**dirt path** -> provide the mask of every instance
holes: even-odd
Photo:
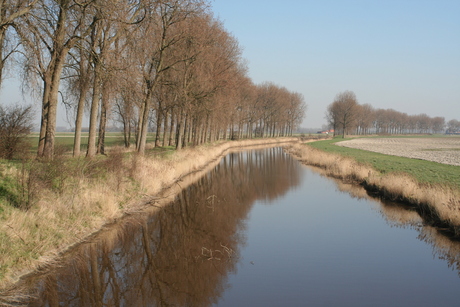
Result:
[[[460,166],[460,137],[447,137],[445,138],[361,138],[335,143],[340,146],[364,150],[385,154],[405,157],[432,161],[445,164]]]

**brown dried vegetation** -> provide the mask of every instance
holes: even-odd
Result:
[[[229,149],[260,144],[279,144],[298,141],[294,138],[280,138],[227,142],[190,148],[160,156],[150,156],[125,153],[125,148],[114,148],[109,151],[108,156],[90,160],[82,158],[67,160],[57,158],[46,162],[32,162],[22,170],[14,168],[2,169],[2,174],[24,179],[23,191],[27,197],[19,208],[12,206],[2,206],[0,213],[0,287],[12,283],[20,276],[50,262],[70,246],[83,241],[92,233],[130,213],[141,210],[165,188],[177,182],[179,189],[185,175],[197,171],[215,161]],[[39,189],[41,193],[35,193]]]
[[[426,184],[419,182],[407,174],[399,174],[393,173],[381,174],[372,168],[358,163],[354,160],[340,155],[324,152],[317,149],[298,144],[287,147],[290,153],[306,164],[321,167],[326,171],[327,175],[363,185],[367,189],[369,193],[391,200],[401,201],[413,206],[427,222],[437,226],[448,228],[451,233],[456,236],[460,236],[460,191],[452,186],[437,184]]]

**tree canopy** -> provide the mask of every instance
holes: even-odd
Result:
[[[90,157],[103,152],[106,127],[110,121],[118,123],[123,129],[126,147],[134,143],[139,154],[145,153],[148,132],[155,132],[155,146],[174,146],[178,149],[191,144],[195,145],[223,138],[290,135],[301,122],[305,114],[306,108],[303,96],[269,82],[257,86],[247,77],[247,70],[238,42],[213,15],[208,1],[200,0],[50,0],[16,1],[2,0],[2,22],[8,22],[14,31],[0,31],[0,41],[17,42],[13,49],[18,53],[17,69],[21,70],[24,83],[33,85],[42,96],[41,121],[38,157],[53,158],[58,104],[63,99],[74,121],[75,136],[74,155],[80,155],[82,122],[85,108],[89,114],[89,135],[86,155]],[[1,50],[6,61],[11,51]]]

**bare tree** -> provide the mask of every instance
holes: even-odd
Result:
[[[215,95],[225,87],[230,93],[235,88],[241,73],[238,66],[240,59],[241,51],[235,39],[223,29],[222,24],[214,20],[208,15],[203,14],[189,19],[183,24],[186,28],[187,39],[183,41],[178,51],[184,59],[178,66],[180,82],[178,83],[181,103],[178,107],[186,120],[179,123],[183,129],[178,129],[176,148],[181,149],[183,138],[195,145],[202,143],[208,136],[208,131],[213,117],[221,110],[220,105],[216,105]],[[238,109],[238,104],[233,109]],[[226,98],[230,99],[231,95]]]
[[[328,106],[327,114],[327,118],[332,127],[334,127],[334,130],[341,129],[343,138],[344,138],[348,131],[356,125],[356,121],[358,117],[358,105],[357,101],[356,96],[352,91],[347,91],[337,94],[333,103]]]
[[[453,119],[447,123],[447,132],[445,133],[451,134],[456,133],[460,133],[460,121]]]
[[[201,12],[205,9],[203,0],[185,0],[157,1],[153,1],[149,2],[149,9],[144,27],[140,33],[139,41],[143,41],[145,44],[137,44],[140,62],[139,66],[143,68],[145,92],[139,119],[139,130],[137,144],[137,149],[142,155],[145,151],[148,129],[148,120],[151,109],[155,91],[161,77],[165,72],[173,67],[183,59],[176,59],[176,61],[167,62],[166,56],[167,52],[179,42],[185,38],[182,31],[178,29],[177,25],[194,14]]]
[[[91,21],[81,18],[95,0],[82,2],[71,0],[39,0],[29,13],[21,20],[16,29],[20,35],[27,57],[25,65],[31,72],[39,75],[43,82],[42,111],[40,133],[38,148],[38,156],[52,158],[54,151],[54,147],[59,89],[62,74],[68,53],[74,47],[75,43],[91,29],[92,25]]]
[[[439,133],[444,131],[446,125],[444,117],[436,117],[432,118],[432,128],[434,133]]]
[[[110,0],[98,5],[94,11],[94,25],[88,38],[90,47],[90,61],[92,69],[92,92],[90,112],[90,121],[87,153],[87,157],[92,157],[98,153],[104,154],[105,136],[107,123],[112,106],[119,89],[116,79],[126,69],[129,62],[123,59],[132,57],[128,49],[130,41],[130,27],[136,27],[142,20],[145,13],[145,9],[142,2],[121,0]]]
[[[75,124],[74,128],[75,130],[73,152],[73,156],[79,156],[81,149],[82,125],[83,125],[84,109],[88,94],[89,94],[91,81],[91,63],[89,58],[89,54],[86,52],[82,45],[84,44],[84,40],[82,40],[80,45],[76,49],[78,62],[76,64],[78,77],[76,81],[76,95],[78,95],[78,100],[76,108]]]
[[[299,93],[294,92],[289,94],[289,102],[287,110],[286,109],[287,115],[286,130],[286,135],[292,135],[294,130],[299,127],[305,116],[306,111],[307,107],[305,103],[303,95]]]
[[[365,134],[369,133],[369,129],[371,128],[373,124],[375,111],[372,106],[368,104],[363,104],[365,105],[359,105],[359,109],[357,121],[357,134]]]
[[[132,134],[136,126],[137,112],[140,109],[138,104],[142,99],[142,89],[140,85],[143,81],[139,80],[139,75],[135,69],[124,70],[125,73],[117,79],[119,91],[118,92],[113,107],[113,111],[116,117],[115,120],[121,124],[123,128],[124,142],[124,146],[127,148],[131,146]]]
[[[3,77],[3,72],[6,62],[16,50],[18,46],[19,42],[13,42],[12,33],[8,31],[12,27],[14,28],[18,19],[28,14],[33,7],[39,0],[0,0],[0,88],[2,83]],[[8,48],[8,45],[9,43],[13,44]]]

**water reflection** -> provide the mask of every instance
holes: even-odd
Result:
[[[460,277],[460,242],[457,240],[444,233],[442,229],[436,228],[424,223],[420,216],[413,208],[400,204],[389,202],[382,202],[380,208],[382,216],[387,222],[391,226],[416,229],[419,233],[417,237],[420,240],[429,244],[432,248],[433,257],[444,260],[447,262],[448,267],[457,272]]]
[[[83,246],[70,256],[64,267],[42,277],[38,281],[34,278],[28,280],[29,287],[36,290],[37,299],[26,302],[29,306],[170,306],[208,306],[216,303],[227,286],[227,274],[235,272],[240,249],[245,243],[245,222],[254,200],[265,198],[273,199],[285,193],[290,188],[299,184],[299,169],[291,157],[283,153],[280,148],[247,152],[233,153],[224,158],[218,166],[193,185],[182,191],[175,202],[156,213],[142,218],[130,218],[118,227],[123,229],[102,241]]]
[[[417,239],[429,244],[432,248],[433,257],[446,261],[449,268],[456,271],[460,277],[460,240],[450,237],[449,233],[444,233],[442,229],[433,227],[423,221],[421,217],[413,207],[403,204],[382,200],[378,200],[378,204],[375,208],[390,227],[408,228],[417,230],[418,234]],[[368,195],[367,191],[361,186],[344,182],[344,181],[328,177],[328,178],[334,182],[338,191],[346,193],[355,198],[359,199],[376,200],[374,197]],[[323,176],[327,176],[325,171],[320,168],[308,166],[311,169]]]
[[[386,236],[387,224],[394,228],[414,229],[419,239],[432,247],[434,257],[445,260],[449,267],[460,272],[460,243],[445,236],[438,230],[426,225],[415,211],[399,204],[379,202],[367,195],[363,188],[336,180],[324,180],[315,173],[306,170],[279,148],[229,154],[211,171],[183,190],[170,205],[126,218],[101,238],[80,246],[65,257],[61,267],[24,281],[34,299],[22,300],[26,306],[177,306],[248,305],[265,300],[266,306],[278,304],[272,297],[288,297],[292,305],[305,305],[307,301],[317,305],[375,305],[388,306],[396,301],[401,305],[415,305],[414,294],[425,265],[424,258],[414,258],[423,249],[417,249],[414,256],[406,246],[419,241],[402,239],[392,246],[401,236],[400,232]],[[251,228],[256,228],[257,223],[266,227],[256,234],[252,247],[256,252],[247,256],[246,261],[240,261],[250,247],[254,229],[246,229],[251,209]],[[240,284],[232,283],[233,295],[244,301],[237,305],[227,297],[231,279],[242,275],[247,279]],[[444,282],[447,278],[439,272],[438,279],[430,275],[430,281],[444,281],[436,290],[449,294],[456,281],[449,285]],[[417,273],[409,278],[404,270],[408,265],[405,258],[412,263],[422,263],[419,267],[411,265]],[[419,296],[419,306],[432,304],[426,297],[430,292],[425,289],[425,297]],[[362,213],[370,207],[374,216]],[[252,206],[255,204],[277,204],[273,206]],[[362,200],[366,200],[365,206],[356,205]],[[248,288],[238,293],[236,287]],[[391,262],[397,262],[400,266],[391,267]],[[432,300],[438,302],[443,297],[437,297]],[[429,273],[441,271],[435,268]]]

